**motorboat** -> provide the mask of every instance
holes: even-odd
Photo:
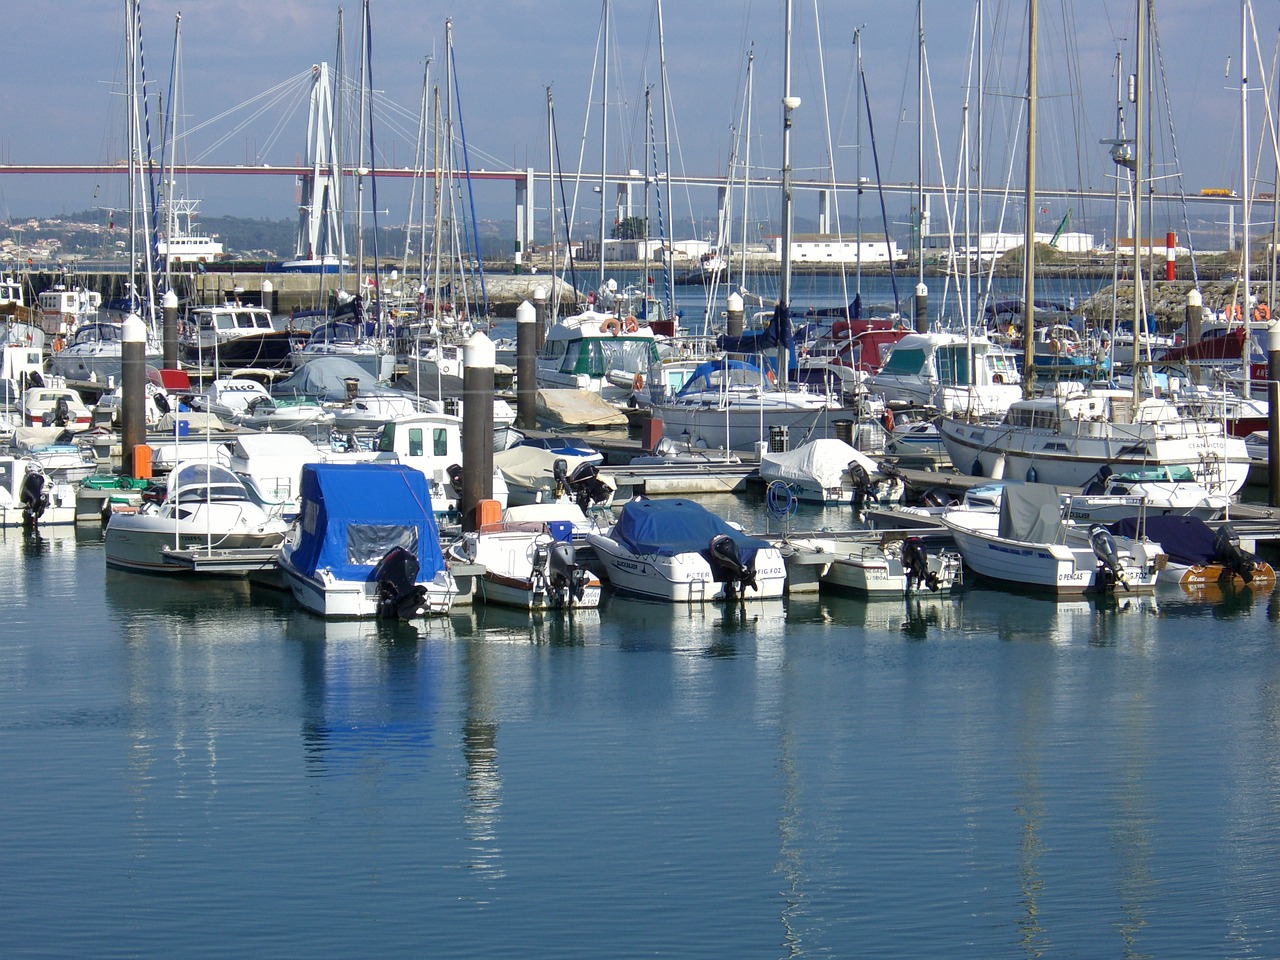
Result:
[[[851,398],[862,392],[866,378],[880,371],[894,344],[910,333],[899,321],[884,318],[871,320],[837,320],[821,335],[801,347],[791,379],[817,392],[834,392]]]
[[[543,345],[536,359],[536,372],[539,388],[583,390],[598,394],[604,399],[623,402],[636,391],[648,376],[650,368],[660,362],[654,331],[647,325],[642,325],[631,315],[620,317],[589,308],[580,314],[563,318],[548,328]]]
[[[279,568],[299,605],[323,617],[369,618],[380,617],[407,619],[448,612],[458,591],[442,553],[425,474],[405,465],[384,463],[306,464],[301,477],[300,515],[280,549]]]
[[[1016,400],[998,422],[975,421],[968,418],[942,417],[938,423],[947,452],[957,469],[972,475],[1025,479],[1077,489],[1089,482],[1104,464],[1117,473],[1158,466],[1189,469],[1194,479],[1214,495],[1232,496],[1244,485],[1251,465],[1244,439],[1228,435],[1219,421],[1191,419],[1165,397],[1145,397],[1135,405],[1129,393],[1115,390],[1095,390]]]
[[[278,368],[288,366],[293,346],[292,335],[288,330],[276,328],[269,309],[235,302],[227,302],[220,305],[194,307],[190,312],[178,342],[184,363],[217,369],[252,367],[257,368]]]
[[[102,304],[102,297],[100,293],[80,287],[69,288],[64,284],[59,283],[40,293],[37,298],[37,309],[41,327],[46,334],[52,337],[67,337],[77,326],[95,317]]]
[[[0,527],[20,527],[36,530],[41,526],[70,524],[75,522],[76,485],[66,480],[56,480],[47,475],[39,461],[26,457],[0,456]]]
[[[654,406],[654,416],[662,421],[664,437],[682,445],[739,450],[757,450],[762,442],[778,447],[790,444],[792,436],[827,435],[829,414],[841,408],[838,398],[801,389],[780,390],[772,372],[743,361],[726,357],[701,363],[678,392]]]
[[[608,475],[600,473],[596,456],[575,456],[559,450],[550,450],[535,446],[517,445],[494,454],[494,466],[505,482],[510,506],[556,502],[574,502],[585,511],[595,507],[608,507],[612,502],[616,484]]]
[[[320,403],[302,398],[274,398],[261,383],[246,377],[218,378],[211,382],[203,393],[190,397],[193,409],[215,415],[222,421],[257,430],[294,432],[332,424],[335,418],[333,411],[327,409]]]
[[[943,512],[938,519],[951,533],[967,567],[987,579],[1016,588],[1037,590],[1059,595],[1123,591],[1152,592],[1164,556],[1160,544],[1143,537],[1115,537],[1102,524],[1082,525],[1069,520],[1070,497],[1064,498],[1056,487],[1038,483],[1007,484],[1002,491],[1000,511],[954,509]]]
[[[792,496],[801,501],[827,505],[848,504],[860,511],[869,500],[883,505],[899,500],[904,492],[901,478],[884,473],[875,461],[844,441],[836,438],[817,438],[788,451],[761,453],[759,477],[767,483],[779,482],[786,485]]]
[[[880,395],[888,402],[917,407],[932,407],[946,414],[984,416],[1000,415],[1022,395],[1021,380],[1013,354],[984,336],[969,337],[951,332],[909,333],[896,342],[880,370],[866,379],[865,386],[869,393]]]
[[[1203,520],[1213,520],[1223,516],[1232,502],[1229,497],[1213,493],[1197,481],[1188,467],[1159,465],[1135,468],[1116,473],[1105,464],[1084,487],[1081,495],[1073,497],[1072,519],[1110,523],[1132,513],[1124,510],[1117,514],[1107,511],[1107,499],[1141,498],[1146,516],[1173,515],[1195,516]]]
[[[903,597],[917,591],[941,592],[956,589],[963,584],[962,558],[952,550],[929,550],[923,537],[910,535],[901,537],[843,539],[829,536],[809,536],[784,539],[779,546],[787,567],[787,593],[807,592],[824,587],[835,588],[871,599]]]
[[[72,432],[89,429],[92,424],[92,414],[77,392],[66,387],[52,386],[32,386],[23,392],[20,402],[21,419],[24,425],[34,427],[55,427]]]
[[[193,567],[177,561],[176,554],[192,550],[264,550],[280,546],[288,527],[283,519],[269,514],[253,500],[242,481],[226,467],[210,462],[192,461],[180,463],[170,472],[163,487],[145,492],[137,512],[112,512],[103,538],[107,565],[133,571],[173,574],[190,572]]]
[[[74,330],[68,343],[50,353],[48,363],[50,374],[68,379],[111,384],[121,376],[123,355],[122,336],[122,322],[103,320],[91,320],[82,324]],[[144,348],[144,361],[158,367],[163,352],[159,343],[149,333]]]
[[[573,504],[535,519],[507,519],[482,525],[478,531],[465,533],[448,547],[449,555],[462,562],[478,564],[486,569],[479,579],[476,594],[480,601],[528,610],[598,608],[601,595],[601,579],[581,561],[574,533],[586,516]]]
[[[395,364],[395,356],[379,338],[360,336],[358,324],[334,320],[324,323],[312,330],[306,341],[292,350],[289,356],[290,365],[296,370],[305,366],[316,360],[338,358],[347,360],[359,367],[377,380],[390,380]]]
[[[588,533],[587,542],[594,548],[600,568],[614,589],[628,594],[671,603],[695,603],[716,600],[742,600],[782,596],[785,587],[786,569],[780,551],[767,541],[751,536],[695,502],[683,499],[651,499],[639,497],[625,503],[618,518],[606,533]]]
[[[1271,565],[1243,547],[1239,535],[1228,522],[1214,528],[1198,517],[1169,515],[1148,517],[1145,524],[1146,535],[1157,539],[1169,559],[1158,575],[1158,583],[1171,583],[1193,590],[1215,585],[1231,584],[1269,593],[1276,584],[1276,574]],[[1133,518],[1109,525],[1109,530],[1117,536],[1133,536],[1137,525]]]

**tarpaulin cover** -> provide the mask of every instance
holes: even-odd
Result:
[[[416,556],[420,565],[419,580],[429,580],[445,567],[425,473],[402,464],[354,463],[350,464],[308,464],[302,470],[299,543],[292,555],[294,566],[309,576],[327,566],[336,578],[344,580],[369,580],[378,561],[394,546],[403,546]]]
[[[828,488],[840,487],[851,462],[858,462],[871,478],[880,477],[880,472],[876,462],[839,438],[818,438],[801,445],[794,450],[775,453],[769,452],[762,455],[759,470],[761,480],[808,484]]]
[[[309,397],[323,400],[344,401],[347,396],[346,379],[357,379],[361,392],[367,393],[378,386],[378,380],[355,361],[342,357],[318,357],[309,361],[285,380],[273,385],[271,392],[274,397]]]
[[[1000,515],[998,535],[1002,538],[1030,543],[1055,543],[1059,541],[1063,510],[1061,496],[1055,486],[1031,482],[1005,485],[1001,499]]]
[[[1157,543],[1173,563],[1191,566],[1217,562],[1214,546],[1215,531],[1202,520],[1195,517],[1170,514],[1147,516],[1144,529],[1147,538]],[[1135,538],[1138,525],[1137,518],[1131,517],[1114,522],[1107,527],[1114,535]]]
[[[654,499],[636,498],[626,503],[610,534],[612,538],[638,554],[654,554],[668,557],[683,553],[699,553],[706,556],[712,538],[721,534],[729,536],[737,545],[743,562],[750,565],[758,550],[771,546],[768,542],[745,534],[699,504],[683,499]]]

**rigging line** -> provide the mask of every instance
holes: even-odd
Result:
[[[454,98],[458,113],[458,125],[471,219],[470,227],[472,231],[476,269],[480,282],[482,316],[487,318],[489,310],[484,268],[479,245],[478,222],[475,203],[473,182],[471,175],[460,90],[455,67],[454,77]],[[453,52],[452,40],[450,42],[450,53],[456,61],[456,56]]]
[[[1152,15],[1149,26],[1165,104],[1165,113],[1175,169],[1181,170],[1176,131],[1172,111],[1167,72],[1165,66],[1163,47],[1160,40],[1156,18]],[[1179,201],[1183,228],[1191,262],[1194,288],[1198,290],[1200,285],[1196,248],[1190,226],[1186,193],[1182,177],[1180,173],[1175,179]]]
[[[566,218],[575,219],[579,192],[584,170],[586,143],[592,112],[591,94],[594,90],[597,68],[600,64],[602,46],[606,48],[604,53],[607,57],[607,0],[603,0],[601,8],[601,19],[593,59],[586,106],[584,113],[583,130],[580,142],[578,164],[575,176],[572,206],[566,212]],[[602,90],[602,114],[606,114],[607,110],[603,109],[607,103],[607,90]],[[603,129],[600,135],[604,136]]]
[[[892,252],[892,242],[887,214],[878,152],[865,73],[860,67],[860,72],[862,79],[862,88],[868,124],[868,135],[870,142],[873,162],[877,183],[877,190],[881,211],[886,243]],[[895,266],[892,255],[889,259],[890,278],[894,300],[894,315],[899,314],[901,306]]]
[[[575,309],[578,303],[578,283],[576,275],[576,264],[571,239],[571,220],[568,213],[563,167],[561,163],[558,132],[555,122],[554,104],[551,109],[552,129],[551,133],[555,149],[555,161],[561,196],[561,206],[566,215],[562,218],[564,223],[566,258],[566,264],[569,268]],[[560,298],[560,290],[557,289],[556,300],[558,306]]]
[[[840,261],[840,276],[842,295],[842,304],[847,305],[850,301],[848,285],[848,277],[843,250],[843,239],[839,211],[839,191],[836,187],[835,159],[831,129],[830,111],[825,70],[825,56],[823,50],[821,24],[818,4],[818,0],[814,0],[815,44],[817,51],[819,78],[818,88],[821,92],[824,118],[823,126],[826,140],[827,166],[830,177],[832,203],[835,222],[835,233],[841,254]],[[857,255],[861,256],[860,246]]]

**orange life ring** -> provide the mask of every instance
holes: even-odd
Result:
[[[632,386],[634,392],[638,392],[643,389],[645,382],[643,374],[638,372],[633,376]]]
[[[894,429],[895,425],[895,418],[892,410],[886,407],[883,418],[883,424],[886,430],[891,433]]]
[[[1224,319],[1228,321],[1235,320],[1241,320],[1243,317],[1242,307],[1237,303],[1228,303],[1224,308]]]
[[[770,384],[776,384],[776,377],[772,369],[766,371],[766,378]]]
[[[1056,338],[1050,340],[1049,346],[1052,354],[1056,355],[1062,352],[1062,344]]]
[[[617,337],[621,331],[621,323],[615,318],[611,317],[600,324],[600,332],[607,333]]]
[[[1002,374],[997,372],[992,375],[992,382],[995,384],[1004,384],[1004,379]]]
[[[1259,303],[1253,310],[1251,314],[1252,320],[1257,323],[1262,323],[1269,322],[1271,317],[1271,313],[1268,305],[1264,303]]]
[[[635,333],[638,329],[638,325],[636,320],[633,316],[628,316],[622,320],[622,330],[626,333]]]

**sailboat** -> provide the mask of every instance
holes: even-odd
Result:
[[[1244,485],[1249,471],[1249,457],[1243,439],[1229,435],[1221,422],[1193,418],[1166,397],[1139,397],[1136,377],[1132,392],[1106,389],[1033,398],[1030,382],[1024,382],[1024,398],[1013,402],[999,422],[984,422],[957,415],[941,417],[938,428],[949,457],[960,470],[980,475],[1080,487],[1105,466],[1115,472],[1157,466],[1187,469],[1211,493],[1230,497]],[[1034,293],[1034,236],[1029,212],[1035,209],[1036,1],[1030,0],[1028,78],[1025,293],[1026,314],[1024,371],[1033,369]],[[1143,128],[1143,84],[1138,84],[1133,171],[1136,198],[1142,195],[1141,133]],[[1147,28],[1147,5],[1138,3],[1138,55],[1136,76],[1142,80]],[[1135,297],[1134,330],[1143,330],[1141,297]],[[1141,236],[1141,203],[1135,204],[1135,236]],[[1134,244],[1135,276],[1142,275],[1138,244]]]

